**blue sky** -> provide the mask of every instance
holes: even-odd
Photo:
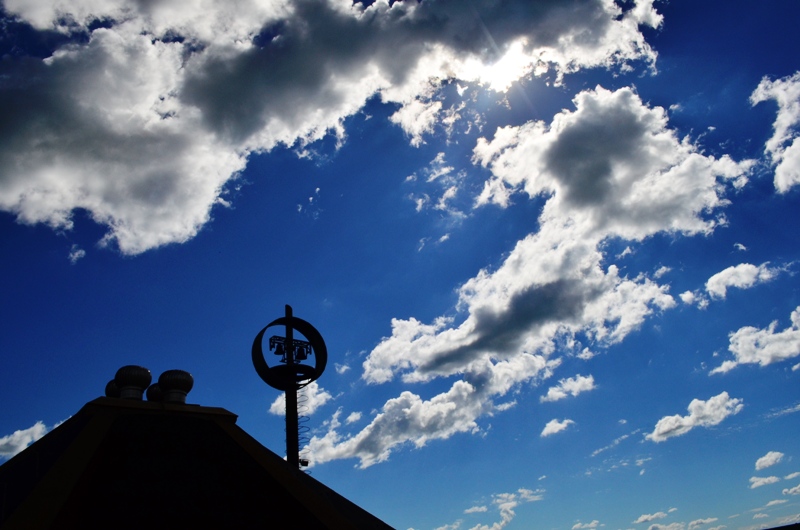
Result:
[[[0,460],[7,459],[97,397],[122,364],[191,371],[197,381],[188,401],[238,413],[238,424],[278,454],[285,448],[279,393],[263,384],[249,361],[254,335],[289,305],[323,334],[329,350],[329,370],[306,390],[311,474],[399,529],[670,529],[767,528],[800,521],[800,295],[797,284],[800,183],[800,37],[795,28],[800,9],[794,2],[565,1],[353,2],[341,0],[194,2],[117,0],[4,0],[0,38],[0,270],[1,278]]]

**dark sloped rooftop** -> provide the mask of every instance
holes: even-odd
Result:
[[[304,473],[292,467],[236,425],[237,416],[223,409],[178,403],[140,401],[105,397],[88,402],[78,413],[0,467],[0,528],[158,528],[215,527],[219,528],[390,529],[387,524]]]

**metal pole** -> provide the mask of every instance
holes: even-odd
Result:
[[[289,383],[285,392],[286,398],[286,454],[287,462],[295,468],[299,468],[299,424],[297,404],[297,394],[296,373],[294,366],[295,361],[294,356],[292,310],[291,306],[285,305],[285,311],[286,321],[285,350],[287,370],[287,376],[289,379]]]

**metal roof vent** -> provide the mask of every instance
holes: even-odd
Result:
[[[114,380],[106,386],[106,395],[110,397],[118,397],[123,399],[142,400],[143,393],[150,384],[152,377],[149,369],[140,366],[132,365],[127,365],[119,369],[116,373]],[[118,396],[110,395],[115,392],[114,385],[118,391]]]
[[[193,377],[190,373],[182,370],[168,370],[161,374],[157,384],[163,395],[163,401],[170,403],[185,403],[187,394],[193,387],[194,382]]]

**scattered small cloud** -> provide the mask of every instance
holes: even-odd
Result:
[[[334,397],[331,394],[318,385],[315,380],[298,392],[298,409],[301,415],[311,415]],[[270,413],[276,415],[285,415],[286,407],[286,398],[284,392],[274,400],[269,409]],[[305,399],[301,396],[305,395]]]
[[[474,506],[465,510],[464,511],[465,514],[487,512],[488,508],[485,506]]]
[[[787,488],[782,490],[783,495],[800,495],[800,484],[798,484],[798,485],[791,488]]]
[[[757,364],[763,366],[800,356],[800,305],[790,314],[791,326],[781,331],[776,331],[779,322],[773,321],[768,327],[761,329],[747,325],[729,335],[729,350],[734,356],[734,360],[726,360],[721,365],[710,372],[710,374],[725,373],[742,364]]]
[[[516,515],[514,509],[521,504],[542,500],[543,496],[544,490],[532,490],[524,488],[519,488],[516,492],[510,493],[502,493],[493,495],[492,504],[500,511],[500,521],[496,522],[492,526],[482,525],[477,525],[471,530],[497,530],[506,526],[513,520]]]
[[[82,249],[76,244],[72,244],[68,257],[71,263],[74,264],[86,255],[86,252]]]
[[[347,364],[334,363],[335,371],[339,374],[341,375],[345,373],[351,369],[349,365]]]
[[[0,437],[0,459],[7,459],[13,457],[46,434],[49,430],[42,421],[38,421],[32,426],[26,429],[18,430],[6,436]]]
[[[540,402],[551,402],[560,400],[570,396],[576,396],[583,392],[592,390],[596,388],[594,379],[592,375],[586,376],[578,375],[573,378],[561,379],[557,386],[549,388],[546,395],[540,398]]]
[[[800,142],[798,138],[797,126],[800,122],[800,71],[792,75],[774,81],[764,77],[756,89],[751,95],[750,100],[753,105],[770,100],[776,101],[778,105],[778,115],[773,125],[773,136],[766,142],[765,151],[775,168],[774,173],[774,186],[779,193],[784,193],[800,182]]]
[[[769,451],[768,453],[761,457],[757,459],[755,465],[755,469],[758,470],[764,469],[780,463],[785,455],[783,453],[776,451]]]
[[[606,526],[600,524],[599,520],[594,520],[589,523],[581,523],[579,522],[572,526],[572,530],[595,529],[601,526]]]
[[[556,419],[552,419],[552,420],[548,422],[542,431],[540,435],[542,437],[546,437],[560,432],[566,429],[571,425],[575,423],[573,420],[567,419],[560,421]]]
[[[658,421],[653,432],[646,435],[646,439],[656,442],[662,442],[670,438],[683,435],[696,427],[708,427],[717,425],[728,417],[739,413],[743,407],[743,400],[730,397],[726,391],[705,401],[697,399],[692,400],[688,407],[689,415],[685,416],[676,415],[664,417]]]
[[[639,517],[632,522],[635,524],[646,522],[650,522],[661,519],[667,517],[667,513],[659,511],[653,514],[644,514]]]
[[[345,424],[350,424],[354,423],[358,421],[362,418],[362,413],[360,412],[351,412],[345,420]]]
[[[591,453],[591,456],[594,457],[601,453],[611,449],[619,445],[620,443],[639,432],[640,432],[640,428],[630,433],[622,435],[614,440],[609,444],[596,450]],[[621,420],[618,422],[622,425],[627,423],[625,420]]]
[[[712,518],[707,518],[694,520],[690,522],[688,526],[688,530],[694,530],[702,526],[716,522],[719,518],[711,517]]]
[[[767,477],[752,477],[749,479],[750,483],[750,489],[755,489],[767,485],[775,483],[780,481],[780,478],[775,476],[769,476]]]
[[[648,527],[648,530],[685,530],[685,524],[680,522],[671,523],[666,525],[662,524],[653,524]]]
[[[768,414],[765,416],[769,419],[771,419],[793,413],[800,412],[800,403],[787,407]]]
[[[712,276],[705,284],[705,288],[709,295],[714,299],[725,299],[728,288],[733,287],[744,289],[750,288],[758,284],[767,282],[774,279],[782,269],[769,267],[767,263],[757,266],[747,263],[736,265],[732,266]]]
[[[654,272],[653,277],[657,279],[661,278],[672,270],[670,267],[665,266],[661,266]]]
[[[701,293],[696,291],[685,291],[678,296],[684,304],[691,305],[697,305],[698,308],[702,309],[706,309],[709,304],[708,298]]]

